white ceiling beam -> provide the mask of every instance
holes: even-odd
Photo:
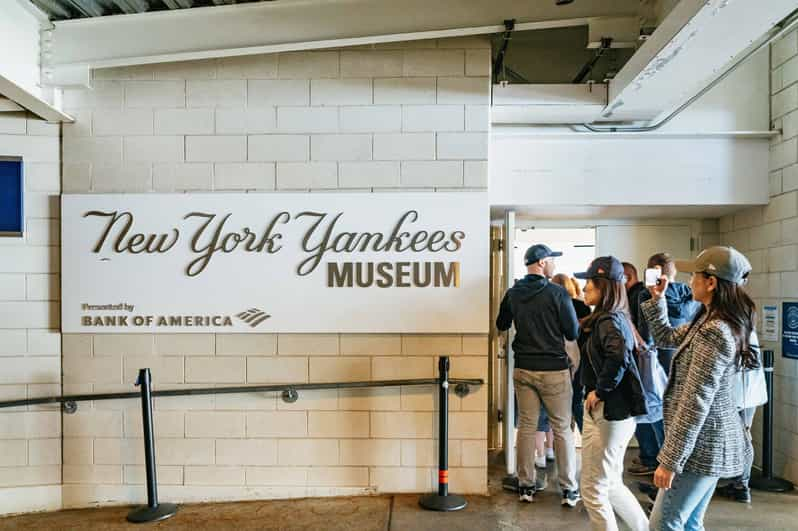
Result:
[[[610,83],[608,107],[602,114],[602,119],[612,121],[653,120],[665,112],[676,108],[686,102],[717,77],[740,55],[759,40],[780,21],[798,8],[798,0],[768,0],[766,5],[757,0],[681,0]]]
[[[43,67],[52,69],[65,65],[87,65],[92,68],[261,53],[299,49],[307,49],[496,32],[504,29],[504,19],[516,19],[516,29],[526,29],[526,24],[543,27],[561,27],[577,21],[585,25],[591,17],[615,17],[636,16],[640,0],[584,0],[560,7],[552,1],[536,2],[465,0],[404,0],[400,2],[386,2],[371,0],[308,0],[299,2],[259,2],[246,4],[142,13],[129,16],[103,17],[56,22],[52,34],[52,55]]]
[[[24,111],[24,108],[13,101],[0,95],[0,112],[13,112]]]
[[[4,76],[0,75],[0,96],[4,97],[48,122],[74,122],[73,118],[57,109],[45,101],[35,96]]]

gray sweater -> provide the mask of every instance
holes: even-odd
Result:
[[[641,308],[647,320],[656,344],[665,347],[678,347],[672,362],[668,385],[664,394],[663,413],[665,428],[665,440],[658,457],[659,463],[678,474],[687,471],[701,475],[717,477],[734,477],[742,473],[745,458],[750,457],[751,447],[746,441],[748,435],[737,412],[732,396],[732,382],[736,369],[735,358],[738,347],[728,324],[721,320],[701,318],[692,328],[687,324],[674,328],[670,327],[664,298],[657,301],[652,299],[641,304]]]

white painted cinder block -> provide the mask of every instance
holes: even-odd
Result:
[[[154,122],[154,130],[156,135],[190,135],[213,134],[214,130],[214,115],[212,110],[208,109],[160,109],[155,111]]]
[[[185,140],[186,144],[186,161],[225,162],[247,161],[247,137],[243,136],[212,136],[187,136]]]
[[[257,135],[247,137],[248,145],[248,161],[275,161],[279,162],[288,161],[308,161],[310,154],[310,140],[309,136],[303,135]]]
[[[369,188],[392,187],[400,186],[400,161],[367,161],[365,162],[341,162],[339,165],[339,185],[343,188]]]
[[[92,191],[97,192],[140,192],[152,190],[152,165],[148,162],[128,162],[123,164],[116,163],[108,164],[93,164],[91,169],[92,181]]]
[[[23,274],[0,274],[0,300],[5,301],[20,301],[25,300],[26,286],[26,276]]]
[[[435,78],[414,77],[415,78],[379,78],[373,80],[374,92],[374,104],[434,104],[436,101],[436,82]]]
[[[276,187],[280,190],[325,189],[337,188],[337,164],[334,162],[313,162],[309,163],[277,162],[277,170]]]
[[[22,329],[0,329],[0,356],[15,356],[24,355],[27,350],[27,343],[26,330]]]
[[[151,66],[155,80],[175,80],[198,79],[212,79],[216,77],[216,59],[204,59],[206,60],[184,61],[176,62],[158,63]]]
[[[467,105],[465,108],[465,127],[467,131],[488,131],[490,127],[490,106],[486,104],[482,105]]]
[[[186,81],[130,81],[124,82],[125,106],[129,108],[164,108],[185,107],[186,99],[185,89],[186,85]]]
[[[124,137],[124,157],[125,161],[136,162],[176,162],[184,160],[184,136],[163,136],[141,137]]]
[[[464,161],[464,186],[471,188],[488,188],[488,160],[483,161]]]
[[[122,139],[119,137],[79,137],[77,138],[69,137],[63,139],[63,160],[65,163],[74,162],[89,162],[93,163],[104,162],[120,162],[122,158]],[[146,136],[143,141],[147,141]]]
[[[246,104],[247,90],[247,84],[246,80],[205,80],[201,81],[186,81],[186,103],[188,107],[241,107]]]
[[[435,135],[432,133],[409,133],[405,134],[374,134],[373,156],[374,160],[431,160],[435,158]]]
[[[405,105],[402,109],[402,130],[406,132],[447,131],[463,131],[465,123],[464,112],[464,106],[460,105]]]
[[[124,99],[124,89],[122,83],[115,81],[96,81],[91,89],[63,89],[62,101],[65,109],[118,109],[122,107]]]
[[[310,82],[306,79],[300,79],[296,80],[247,80],[247,105],[250,107],[270,107],[282,105],[309,105],[310,99],[310,91],[309,93]]]
[[[277,107],[277,130],[284,133],[329,133],[337,131],[339,119],[338,112],[338,108],[334,107]]]
[[[262,108],[217,109],[215,115],[215,132],[222,135],[233,134],[255,134],[276,132],[276,109],[271,107],[266,107]]]
[[[212,189],[213,177],[212,179],[213,166],[209,163],[175,163],[173,164],[155,164],[153,168],[153,189],[161,192],[196,190],[203,190],[207,191]]]
[[[391,77],[402,77],[404,55],[402,51],[376,51],[372,50],[364,51],[341,51],[340,58],[340,69],[342,78]]]
[[[489,101],[490,93],[490,77],[439,77],[437,85],[437,104],[484,104]]]
[[[0,302],[0,328],[10,328],[14,329],[23,328],[57,328],[60,324],[60,308],[56,305],[45,302],[30,301],[28,302]]]
[[[437,133],[437,159],[459,159],[463,160],[488,159],[488,133]]]
[[[113,135],[153,135],[153,112],[150,110],[137,110],[109,110],[95,113],[93,117],[93,129],[94,135],[100,136]]]
[[[347,79],[320,79],[312,80],[310,85],[311,105],[367,105],[372,103],[372,80],[369,78],[349,78]]]
[[[402,128],[402,107],[397,105],[371,105],[369,106],[346,106],[340,107],[340,128],[342,132],[399,132]]]
[[[371,159],[371,154],[372,142],[371,135],[359,134],[339,134],[335,135],[312,135],[310,140],[311,152],[311,160],[318,161],[362,161]]]
[[[278,77],[282,79],[304,79],[337,78],[339,75],[339,53],[336,51],[299,51],[279,54],[278,61]]]
[[[220,79],[272,79],[277,77],[277,54],[262,54],[260,55],[249,55],[233,57],[228,57],[219,59],[217,69],[217,77]]]
[[[275,163],[216,163],[214,167],[213,185],[215,190],[273,190],[275,187]]]
[[[415,76],[464,76],[465,54],[464,50],[437,50],[415,50],[405,52],[405,56],[403,70],[403,75],[410,77]]]
[[[463,163],[460,161],[402,161],[401,185],[406,186],[447,186],[458,187],[463,185]]]

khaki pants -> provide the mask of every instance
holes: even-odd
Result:
[[[534,486],[536,477],[535,464],[535,435],[542,402],[547,411],[554,436],[554,447],[561,489],[573,491],[579,490],[576,478],[576,458],[574,438],[572,428],[572,384],[569,370],[555,371],[530,371],[516,368],[513,373],[513,377],[519,410],[517,454],[519,486]]]
[[[607,421],[603,415],[603,402],[599,402],[591,413],[585,408],[582,444],[582,455],[581,494],[591,522],[591,529],[598,531],[618,531],[616,512],[632,531],[648,531],[648,520],[640,504],[634,495],[624,484],[622,479],[624,458],[628,444],[635,431],[636,423],[632,417],[621,421]]]

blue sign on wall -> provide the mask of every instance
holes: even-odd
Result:
[[[0,235],[22,235],[24,223],[23,206],[22,160],[0,159]]]
[[[782,331],[782,352],[784,357],[798,359],[798,302],[783,302],[783,308]]]

